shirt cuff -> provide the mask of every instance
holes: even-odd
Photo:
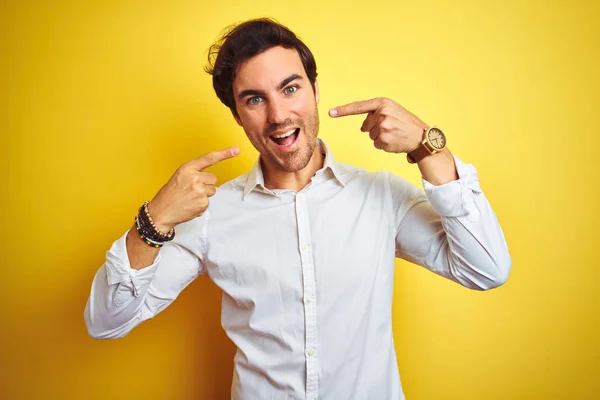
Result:
[[[122,237],[115,241],[106,255],[106,265],[107,282],[109,286],[120,283],[130,283],[133,287],[133,293],[135,297],[139,296],[142,288],[148,286],[154,275],[160,261],[160,251],[154,261],[150,266],[137,270],[131,268],[126,247],[126,239],[129,229]]]
[[[444,217],[466,217],[470,221],[477,221],[479,218],[479,211],[475,203],[475,196],[482,193],[476,168],[470,164],[466,164],[457,157],[453,155],[459,179],[442,185],[436,186],[427,181],[422,179],[425,192],[435,212]]]

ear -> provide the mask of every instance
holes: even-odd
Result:
[[[320,99],[319,94],[319,90],[318,83],[315,79],[315,95],[316,103],[318,104]]]

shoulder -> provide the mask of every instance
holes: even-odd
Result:
[[[420,202],[426,200],[425,192],[422,188],[417,186],[405,178],[387,170],[373,171],[367,171],[366,169],[346,164],[339,164],[340,176],[346,180],[347,187],[360,188],[361,191],[365,191],[370,194],[376,193],[387,198],[391,198],[396,205],[400,204]]]
[[[177,226],[176,231],[180,238],[188,235],[196,236],[198,231],[202,232],[206,229],[206,225],[214,214],[222,210],[224,206],[241,201],[246,180],[248,174],[245,174],[231,180],[217,187],[217,191],[215,195],[209,198],[209,206],[207,211],[201,216],[193,219]]]
[[[345,183],[363,183],[372,182],[381,179],[381,172],[375,172],[369,171],[364,168],[348,164],[337,162],[333,168],[334,173],[336,177],[340,180]]]
[[[407,187],[414,187],[414,185],[405,179],[391,172],[383,170],[377,171],[369,171],[364,168],[342,163],[336,163],[336,176],[341,180],[350,183],[360,183],[377,184],[386,186]]]
[[[237,177],[218,186],[217,190],[217,194],[215,196],[219,195],[222,193],[224,194],[232,192],[238,192],[242,193],[246,184],[248,177],[249,173],[247,173]]]
[[[217,212],[224,207],[228,210],[230,210],[231,206],[238,207],[243,200],[243,195],[246,183],[249,173],[247,173],[217,186],[217,190],[214,196],[209,198],[209,209],[212,213]]]

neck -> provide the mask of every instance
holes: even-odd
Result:
[[[323,156],[321,146],[317,144],[309,162],[303,169],[295,172],[289,172],[274,168],[274,167],[263,162],[261,157],[261,164],[263,172],[265,187],[269,189],[286,189],[298,192],[304,188],[310,181],[312,177],[317,171],[323,167],[325,157]]]

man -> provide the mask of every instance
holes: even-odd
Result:
[[[197,275],[207,275],[223,290],[222,325],[237,347],[232,387],[233,399],[403,399],[393,342],[391,315],[395,257],[404,258],[471,289],[485,290],[504,284],[512,264],[500,226],[480,188],[476,170],[453,156],[445,146],[445,133],[431,127],[393,101],[383,98],[357,102],[330,110],[330,116],[336,118],[353,114],[367,114],[361,130],[368,133],[376,148],[399,155],[398,162],[416,162],[424,179],[425,193],[404,180],[386,172],[373,173],[336,162],[326,144],[317,138],[319,93],[315,60],[310,51],[292,32],[271,20],[261,19],[239,24],[210,49],[214,90],[261,155],[251,172],[215,189],[216,177],[203,169],[238,154],[238,148],[224,149],[185,163],[136,216],[136,226],[113,244],[94,280],[84,315],[89,334],[98,339],[118,338],[167,307]]]

